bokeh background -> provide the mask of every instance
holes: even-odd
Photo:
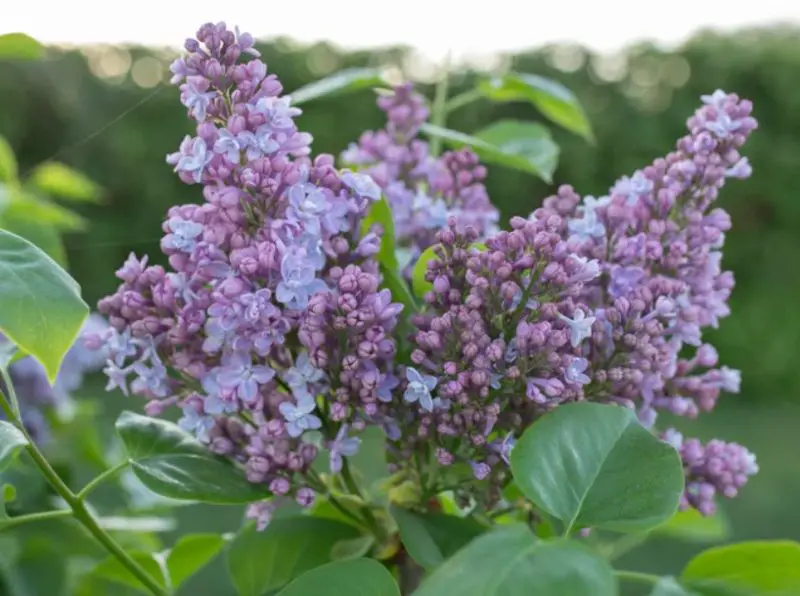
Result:
[[[466,90],[479,72],[509,69],[552,77],[572,89],[587,110],[597,141],[593,146],[568,133],[553,129],[562,154],[553,185],[499,167],[489,171],[488,190],[505,217],[531,212],[558,184],[571,183],[582,194],[601,194],[618,178],[670,150],[702,95],[721,87],[753,100],[760,125],[746,149],[755,173],[749,181],[731,181],[720,202],[731,214],[735,226],[727,237],[724,265],[735,272],[737,285],[731,302],[733,313],[709,339],[718,347],[722,362],[743,371],[742,394],[724,398],[715,413],[682,425],[688,433],[705,438],[718,436],[745,444],[757,454],[761,472],[725,510],[733,526],[733,539],[800,538],[800,365],[800,144],[800,27],[777,25],[724,32],[701,31],[669,50],[645,41],[615,52],[587,50],[579,34],[572,41],[457,63],[453,93]],[[104,188],[104,204],[79,207],[91,225],[87,231],[66,236],[68,264],[90,304],[116,287],[113,272],[131,251],[157,255],[161,221],[169,205],[200,201],[196,188],[182,185],[163,160],[191,129],[175,88],[164,83],[175,49],[126,45],[87,45],[73,48],[51,48],[46,61],[31,63],[0,63],[0,131],[15,149],[22,173],[45,160],[58,159],[86,173]],[[431,65],[412,46],[350,51],[326,42],[308,44],[281,37],[260,46],[270,70],[278,74],[289,91],[348,66],[381,66],[393,77],[411,77],[430,95]],[[315,151],[338,154],[365,129],[381,128],[383,120],[370,89],[353,95],[310,103],[299,120],[301,128],[313,134]],[[661,573],[674,573],[700,547],[661,539],[626,557],[620,565]],[[540,119],[534,108],[521,104],[496,105],[480,101],[457,111],[447,125],[470,133],[501,117]],[[242,517],[239,508],[180,508],[177,535],[189,531],[235,531]],[[141,407],[104,392],[102,380],[93,378],[77,397],[98,405],[97,426],[109,427],[119,409]],[[230,593],[220,561],[189,582],[181,593],[225,596]],[[184,18],[188,34],[195,25],[192,18]],[[258,18],[247,26],[259,34]]]

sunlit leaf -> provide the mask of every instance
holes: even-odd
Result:
[[[290,94],[293,105],[299,105],[317,99],[330,96],[348,93],[377,86],[384,83],[379,70],[371,68],[351,68],[337,72],[330,76],[304,86]]]
[[[27,180],[27,184],[29,184],[39,191],[61,199],[82,202],[95,202],[99,201],[102,191],[101,187],[84,174],[60,162],[46,162],[36,167]]]
[[[15,32],[1,35],[0,36],[0,60],[6,59],[23,60],[35,60],[41,58],[44,53],[44,46],[31,37],[23,33]]]
[[[559,149],[553,140],[550,131],[544,126],[538,123],[512,120],[502,120],[491,124],[485,128],[475,133],[476,137],[496,147],[507,155],[517,156],[528,161],[540,174],[545,180],[550,181],[558,163]]]

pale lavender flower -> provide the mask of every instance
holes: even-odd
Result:
[[[175,166],[174,170],[177,172],[183,172],[187,174],[193,182],[200,183],[206,167],[213,158],[213,152],[209,151],[206,143],[201,137],[193,138],[187,135],[181,144],[178,152],[171,154],[167,156],[167,163]]]
[[[406,372],[406,376],[408,384],[403,396],[405,401],[409,403],[418,403],[426,411],[431,412],[435,409],[431,392],[436,386],[438,382],[436,376],[422,374],[412,367],[407,367]]]
[[[590,377],[583,373],[588,369],[589,363],[586,358],[573,358],[565,370],[565,378],[569,383],[585,385],[590,383],[591,381]]]
[[[304,249],[293,246],[288,249],[281,262],[281,270],[282,280],[276,288],[276,298],[289,308],[301,310],[307,307],[309,298],[313,295],[327,290],[327,286],[324,281],[316,277],[316,270],[313,263],[308,259]]]
[[[591,336],[591,329],[596,317],[593,316],[587,317],[583,310],[579,309],[575,311],[572,319],[569,318],[559,313],[559,318],[567,324],[570,330],[570,342],[573,347],[579,346],[583,341]]]
[[[290,437],[296,438],[300,436],[307,430],[315,430],[321,428],[322,422],[317,416],[311,413],[316,409],[316,402],[312,396],[306,394],[299,397],[295,405],[289,401],[282,402],[279,406],[279,410],[286,421],[286,430]]]
[[[219,93],[215,91],[208,91],[209,85],[209,81],[203,77],[194,77],[188,77],[185,84],[181,85],[181,102],[188,108],[190,113],[198,122],[202,122],[206,120],[208,107],[211,102]]]
[[[357,453],[361,443],[361,439],[357,437],[348,437],[349,424],[342,424],[330,448],[330,469],[332,474],[338,474],[341,470],[343,466],[343,457],[352,457]]]
[[[239,398],[246,403],[254,403],[259,391],[259,386],[269,382],[275,375],[275,371],[267,366],[254,364],[250,355],[242,352],[233,352],[227,358],[217,376],[217,381],[222,388],[235,390]]]
[[[170,250],[175,250],[186,253],[191,253],[194,249],[197,243],[197,238],[202,234],[203,230],[202,224],[175,217],[170,219],[167,224],[171,232],[164,237],[161,242],[163,247]]]
[[[381,198],[381,189],[369,175],[361,174],[347,171],[342,174],[342,182],[356,194],[361,197],[376,201]]]

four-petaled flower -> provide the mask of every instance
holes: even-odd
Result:
[[[295,390],[299,389],[306,390],[308,385],[320,382],[326,377],[324,371],[313,366],[310,359],[307,351],[302,351],[295,360],[295,364],[284,373],[284,379],[291,389]]]
[[[181,87],[181,102],[189,109],[190,113],[198,122],[202,122],[206,120],[208,106],[211,102],[219,93],[215,91],[208,92],[209,81],[203,77],[192,76],[187,78],[187,81]]]
[[[276,298],[289,308],[300,310],[306,308],[310,297],[317,293],[325,291],[329,288],[323,280],[316,277],[317,272],[313,264],[309,259],[303,247],[291,246],[287,250],[281,261],[281,270],[282,280],[276,288]]]
[[[357,195],[361,197],[377,201],[381,198],[381,190],[371,177],[365,174],[361,174],[347,171],[343,173],[341,177],[343,183]]]
[[[290,187],[287,193],[289,204],[288,215],[303,223],[305,231],[309,234],[315,236],[319,235],[321,231],[320,219],[328,207],[328,201],[324,192],[313,184],[301,182]]]
[[[187,134],[181,144],[179,151],[167,156],[167,163],[175,166],[174,171],[187,173],[195,183],[200,183],[206,166],[213,158],[213,152],[210,151],[205,141],[199,137],[193,138]]]
[[[321,428],[321,421],[316,415],[312,414],[316,407],[316,402],[311,394],[300,395],[295,404],[290,401],[282,402],[279,406],[279,410],[286,421],[286,430],[290,437],[296,438],[300,436],[307,430],[315,430]]]
[[[357,437],[348,437],[349,424],[342,424],[335,438],[330,447],[330,467],[331,473],[336,474],[340,472],[343,466],[343,456],[350,457],[354,456],[357,452],[361,443],[361,439]]]
[[[275,375],[275,371],[271,367],[254,364],[250,355],[242,352],[233,352],[224,359],[224,363],[217,375],[217,382],[219,386],[226,389],[235,390],[239,398],[244,402],[251,403],[255,401],[258,394],[259,386],[269,382]]]
[[[574,384],[586,385],[592,380],[584,372],[588,367],[589,363],[587,359],[578,357],[580,358],[573,358],[567,367],[564,374],[567,381]]]
[[[214,421],[212,417],[203,412],[202,403],[188,398],[181,407],[183,415],[177,422],[178,426],[184,431],[193,434],[199,441],[208,443],[210,439],[209,432],[214,427]]]
[[[577,347],[585,339],[590,338],[592,326],[596,318],[593,316],[587,317],[583,310],[579,309],[575,311],[573,320],[559,313],[558,317],[570,327],[570,342],[573,347]]]
[[[404,400],[409,403],[413,403],[418,402],[423,409],[429,412],[434,411],[434,401],[431,392],[437,385],[437,379],[435,376],[422,374],[412,367],[407,367],[406,372],[406,376],[408,383],[407,387],[404,393]]]
[[[162,246],[168,249],[171,249],[186,253],[191,253],[197,245],[197,238],[203,233],[203,225],[193,221],[189,221],[178,217],[172,217],[168,222],[168,227],[171,233],[166,235],[162,241]]]

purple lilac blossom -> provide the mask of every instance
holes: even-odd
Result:
[[[168,267],[147,265],[149,260],[132,255],[116,273],[122,283],[116,292],[98,304],[112,326],[101,338],[108,352],[106,367],[108,387],[145,397],[147,414],[159,416],[172,406],[183,412],[178,424],[216,452],[238,462],[251,482],[267,485],[276,500],[251,506],[249,512],[263,528],[281,499],[292,497],[304,507],[313,503],[316,491],[325,489],[309,472],[318,452],[318,432],[332,448],[337,470],[357,449],[358,434],[368,423],[385,424],[374,418],[379,400],[392,400],[389,392],[399,384],[393,373],[396,348],[392,333],[401,305],[393,304],[388,290],[380,291],[376,256],[381,238],[375,231],[361,235],[361,222],[381,192],[372,179],[361,173],[336,171],[332,155],[309,156],[311,136],[298,130],[294,118],[301,113],[282,92],[281,83],[257,57],[251,36],[208,22],[185,45],[188,54],[172,63],[173,84],[180,85],[181,100],[197,127],[167,159],[183,182],[201,186],[203,203],[171,207],[163,225],[162,251],[168,258]],[[239,62],[246,54],[256,58]]]
[[[378,105],[387,115],[387,127],[378,131],[367,131],[341,155],[341,159],[347,166],[357,168],[375,181],[375,193],[383,192],[392,208],[398,246],[409,253],[408,266],[412,265],[421,252],[435,242],[437,231],[447,226],[448,217],[455,217],[460,228],[469,225],[478,230],[480,238],[497,231],[498,211],[491,203],[483,182],[486,176],[486,168],[480,164],[476,155],[468,148],[446,152],[440,157],[430,156],[428,144],[418,137],[420,126],[428,119],[429,111],[423,97],[414,91],[412,83],[396,86],[390,93],[379,96]]]

